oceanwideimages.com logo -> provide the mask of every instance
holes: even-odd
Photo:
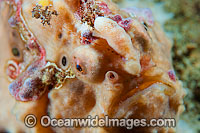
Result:
[[[40,124],[44,127],[66,127],[70,128],[77,127],[117,127],[126,127],[127,129],[131,129],[135,127],[174,127],[176,126],[176,122],[175,119],[171,118],[163,119],[151,119],[148,123],[146,119],[128,119],[124,118],[120,119],[116,118],[110,118],[107,116],[101,118],[98,116],[93,117],[89,115],[87,118],[71,118],[61,119],[51,118],[48,116],[42,116],[40,120]],[[37,118],[33,115],[32,114],[26,116],[24,121],[26,126],[30,128],[33,128],[37,123]]]

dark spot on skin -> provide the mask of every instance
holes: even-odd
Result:
[[[58,36],[59,39],[63,38],[62,37],[62,33],[59,33]]]
[[[77,64],[76,67],[77,70],[81,72],[83,71],[80,65]]]
[[[28,36],[31,37],[31,34],[29,32]]]
[[[65,56],[63,56],[62,61],[62,65],[65,66],[67,65],[67,60]]]
[[[31,50],[27,47],[25,47],[27,51],[29,51]]]
[[[55,9],[54,11],[53,9],[52,14],[57,16],[58,14],[58,13]]]
[[[13,48],[12,51],[13,55],[18,57],[19,55],[20,57],[20,53],[18,49],[17,48]]]
[[[48,89],[49,91],[53,89],[54,85],[50,84],[48,87]]]
[[[13,30],[12,35],[14,37],[16,37],[16,34]]]
[[[115,77],[116,76],[112,73],[110,73],[109,77],[111,78],[109,79],[114,79]]]

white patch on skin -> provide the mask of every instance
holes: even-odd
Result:
[[[87,23],[86,21],[85,23],[81,24],[80,23],[76,25],[77,28],[77,32],[81,32],[81,36],[83,36],[83,34],[89,31],[92,31],[93,30],[92,27],[90,27]]]

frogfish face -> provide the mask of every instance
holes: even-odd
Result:
[[[87,118],[88,115],[93,117],[97,115],[101,118],[107,116],[111,118],[136,118],[140,119],[144,118],[148,120],[155,118],[171,118],[178,120],[179,116],[184,109],[183,103],[183,99],[185,92],[179,80],[176,76],[173,69],[171,59],[171,44],[158,24],[154,19],[151,10],[133,7],[131,8],[121,9],[109,0],[99,1],[101,0],[43,0],[39,1],[27,0],[9,0],[5,1],[0,1],[6,15],[1,12],[2,22],[0,22],[0,26],[6,25],[3,29],[6,37],[2,37],[1,52],[6,55],[6,59],[1,56],[3,66],[2,71],[6,85],[0,85],[0,89],[6,88],[5,92],[11,95],[10,99],[15,100],[17,105],[13,108],[16,116],[23,120],[25,114],[29,113],[37,116],[48,115],[54,118]],[[129,131],[125,127],[99,128],[42,128],[37,124],[34,128],[43,131],[57,131],[55,132],[78,131],[92,132],[101,131],[105,132],[116,131]],[[134,128],[130,131],[163,131],[170,132],[175,131],[175,127],[145,127],[143,128]],[[40,108],[41,113],[37,112],[36,108]],[[6,17],[12,11],[11,17]],[[25,132],[29,129],[22,128]],[[23,109],[26,104],[27,108]],[[7,49],[6,52],[3,48]]]

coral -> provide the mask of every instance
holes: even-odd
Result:
[[[184,101],[186,105],[186,110],[182,118],[183,119],[189,124],[192,126],[194,125],[198,125],[200,124],[199,119],[195,116],[199,116],[200,104],[200,83],[198,82],[200,79],[200,73],[199,75],[200,67],[200,43],[199,39],[200,29],[199,21],[200,21],[199,9],[200,5],[200,1],[196,0],[190,0],[192,1],[184,0],[158,0],[164,4],[166,11],[174,13],[174,17],[169,20],[165,23],[165,30],[171,33],[173,37],[173,55],[174,67],[177,74],[183,82],[183,86],[188,90],[189,94],[185,99]],[[199,131],[200,130],[199,126],[195,126],[194,129]]]
[[[199,13],[198,15],[199,11],[198,5],[199,7],[200,3],[198,0],[189,1],[185,0],[179,1],[174,1],[168,0],[170,1],[161,0],[164,2],[166,10],[175,14],[174,18],[167,21],[165,25],[165,29],[168,31],[173,33],[174,46],[173,50],[174,52],[173,56],[175,69],[180,78],[184,81],[184,86],[194,90],[194,89],[199,88],[199,84],[195,81],[199,81],[199,75],[197,71],[200,71],[198,63],[199,61],[197,53],[198,53],[199,49],[199,35],[200,27],[198,24],[200,20]],[[192,72],[195,71],[197,72]]]
[[[20,66],[20,73],[13,77],[10,74],[3,71],[4,79],[12,78],[12,80],[7,80],[5,85],[1,84],[0,88],[9,90],[12,96],[11,100],[16,99],[16,103],[12,110],[18,119],[22,122],[27,114],[34,114],[38,119],[43,115],[49,115],[53,118],[87,118],[89,115],[93,117],[97,115],[101,118],[108,116],[111,118],[144,118],[148,120],[155,118],[173,118],[177,120],[184,109],[182,98],[186,95],[181,84],[174,74],[171,59],[171,43],[165,35],[157,22],[154,22],[152,17],[149,10],[145,9],[143,13],[135,16],[119,8],[109,0],[102,1],[94,0],[67,0],[53,1],[52,8],[56,10],[59,15],[51,19],[51,26],[43,26],[38,19],[32,18],[32,14],[31,10],[37,5],[37,1],[28,0],[24,1],[17,0],[9,2],[13,7],[14,12],[11,17],[10,22],[21,35],[21,40],[15,36],[9,40],[18,39],[15,45],[10,43],[5,38],[3,46],[8,48],[16,47],[22,57],[19,61],[16,56],[12,54],[12,48],[2,63],[6,64],[7,60],[16,60],[16,64]],[[115,127],[105,128],[43,128],[38,123],[33,129],[24,129],[24,131],[30,130],[33,132],[50,132],[53,130],[59,132],[74,131],[80,132],[82,131],[89,132],[136,131],[151,132],[156,131],[175,132],[175,128],[169,127],[156,127],[134,128],[129,130],[124,127],[119,128]],[[7,23],[8,18],[4,18],[4,23]],[[8,26],[4,30],[13,29]],[[7,107],[9,111],[12,108]],[[4,32],[8,34],[11,32]]]

